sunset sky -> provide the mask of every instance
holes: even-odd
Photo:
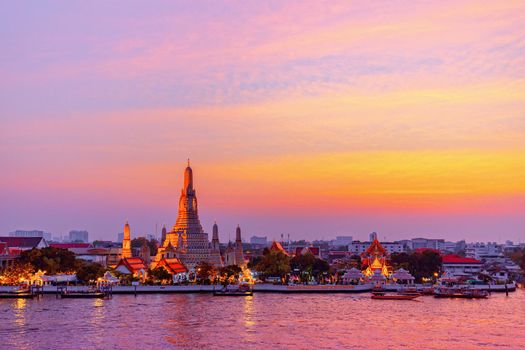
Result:
[[[186,159],[191,158],[202,224],[207,232],[217,219],[222,242],[233,237],[236,224],[241,224],[245,240],[254,234],[277,238],[282,232],[296,239],[332,238],[341,234],[364,240],[374,230],[382,240],[422,237],[475,241],[525,241],[525,1],[324,1],[255,1],[223,2],[215,1],[3,1],[0,8],[0,236],[16,229],[40,229],[63,235],[71,229],[87,229],[92,239],[114,239],[128,218],[133,236],[154,232],[156,224],[171,227],[175,222]]]

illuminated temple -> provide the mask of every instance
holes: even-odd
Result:
[[[365,276],[369,277],[380,274],[387,278],[390,276],[390,270],[387,263],[387,253],[386,249],[382,246],[376,236],[369,248],[361,255],[363,267],[367,267],[362,271]]]
[[[179,207],[176,222],[171,231],[167,232],[155,260],[159,261],[163,258],[178,258],[188,269],[192,269],[201,261],[209,261],[210,255],[210,246],[208,238],[208,234],[204,232],[198,216],[198,206],[196,192],[193,186],[193,173],[188,160],[188,165],[185,170],[184,175],[184,186],[182,189],[179,201]]]

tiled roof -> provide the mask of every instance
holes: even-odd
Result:
[[[6,242],[8,247],[34,248],[38,246],[38,244],[44,239],[41,237],[0,237],[0,242]]]
[[[125,258],[121,259],[117,266],[117,267],[122,265],[126,267],[132,274],[136,273],[142,269],[146,271],[147,267],[142,259],[143,258],[136,257],[132,257],[134,258]]]
[[[270,251],[279,251],[283,253],[288,256],[289,255],[287,251],[283,248],[280,242],[274,241],[273,242],[270,248]]]
[[[157,265],[157,267],[164,267],[171,274],[184,273],[188,271],[186,267],[182,264],[180,260],[176,258],[163,258]]]
[[[296,247],[295,255],[298,255],[305,254],[309,251],[310,252],[315,256],[319,256],[320,251],[319,247]]]
[[[447,254],[449,255],[444,255],[442,258],[442,262],[448,264],[481,264],[481,261],[477,260],[478,259],[471,258],[461,257],[455,254]]]

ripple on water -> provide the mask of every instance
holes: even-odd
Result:
[[[494,293],[489,300],[440,300],[425,296],[417,302],[371,300],[368,295],[326,295],[300,294],[296,295],[258,294],[250,298],[217,298],[207,295],[116,295],[110,300],[63,300],[47,296],[40,300],[30,300],[25,303],[7,303],[0,300],[0,337],[7,340],[2,344],[1,349],[61,349],[80,348],[93,349],[178,348],[182,349],[201,348],[227,349],[245,347],[252,349],[311,348],[334,349],[406,348],[445,349],[488,349],[495,348],[520,349],[525,340],[525,292],[520,290],[507,297]],[[57,345],[56,339],[62,339]]]

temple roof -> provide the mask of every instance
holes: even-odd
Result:
[[[280,242],[274,241],[273,242],[270,248],[270,251],[279,251],[283,253],[288,256],[289,256],[289,254],[282,246]]]
[[[188,270],[182,263],[179,259],[175,258],[162,258],[156,266],[156,268],[159,267],[163,267],[171,274],[184,273],[188,272]]]
[[[386,249],[382,247],[382,246],[378,240],[376,238],[371,244],[369,248],[366,251],[367,254],[372,255],[380,254],[382,255],[386,254]]]
[[[137,257],[134,257],[130,258],[122,258],[119,262],[116,267],[117,269],[120,265],[126,267],[133,275],[141,270],[147,270],[147,267],[142,258]]]

